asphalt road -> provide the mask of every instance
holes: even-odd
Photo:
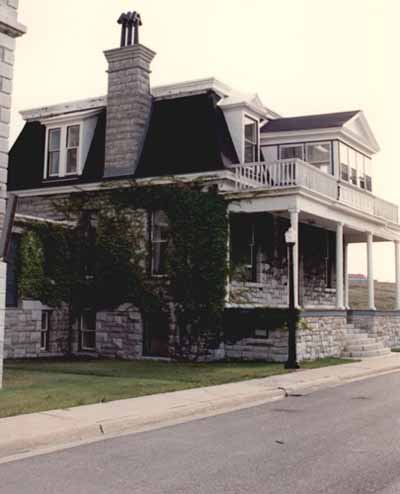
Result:
[[[0,494],[10,494],[185,494],[273,494],[367,494],[371,493],[400,494],[400,372],[299,397],[291,397],[263,406],[154,431],[108,440],[55,453],[0,465]]]

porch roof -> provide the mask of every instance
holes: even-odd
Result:
[[[329,128],[336,128],[341,127],[352,118],[360,112],[360,110],[354,110],[356,111],[351,111],[311,115],[292,117],[288,117],[271,120],[265,125],[262,127],[261,132],[280,132],[284,131],[307,130]]]

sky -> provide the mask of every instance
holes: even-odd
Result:
[[[11,135],[11,145],[24,125],[18,111],[29,108],[106,94],[106,62],[102,51],[119,46],[120,30],[116,22],[122,12],[135,10],[141,13],[143,24],[140,42],[158,53],[152,65],[152,84],[156,85],[214,76],[235,88],[247,92],[257,92],[266,106],[285,116],[363,109],[382,150],[373,160],[374,193],[396,204],[400,202],[400,169],[396,147],[400,134],[400,76],[398,51],[400,46],[400,30],[398,26],[400,1],[393,0],[251,0],[20,0],[19,20],[28,27],[28,33],[17,41]],[[392,281],[394,277],[394,253],[392,243],[374,245],[374,276],[383,281]],[[353,246],[350,253],[350,272],[366,273],[366,246]]]

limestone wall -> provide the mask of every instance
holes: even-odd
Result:
[[[67,311],[59,309],[55,310],[45,306],[37,301],[22,301],[18,308],[8,308],[6,312],[5,349],[5,358],[12,359],[62,356],[68,352],[69,344],[69,324]],[[77,322],[74,326],[72,333],[72,343],[73,353],[77,355],[82,354],[114,358],[141,358],[143,353],[143,326],[140,314],[136,309],[126,306],[122,306],[114,311],[100,312],[96,314],[96,349],[92,351],[82,351],[80,347],[80,335]],[[42,314],[44,310],[50,312],[49,337],[48,350],[41,350],[41,338]]]
[[[96,349],[98,354],[105,357],[117,358],[134,359],[143,357],[143,325],[141,316],[139,311],[127,306],[122,306],[118,310],[111,312],[101,312],[97,314],[96,327]]]
[[[16,44],[15,38],[19,37],[26,31],[25,27],[18,22],[17,18],[18,0],[0,0],[0,226],[2,226],[2,220],[6,206],[6,192],[8,161],[9,139],[9,131],[14,60],[14,55]],[[6,266],[2,262],[0,265],[0,389],[2,384],[2,368],[4,339],[5,303],[6,277]]]

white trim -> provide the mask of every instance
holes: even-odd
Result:
[[[49,342],[50,318],[50,315],[51,311],[42,309],[41,314],[41,332],[40,330],[41,335],[40,350],[42,352],[48,352]],[[42,338],[43,332],[45,335],[45,344],[43,347],[42,342]],[[44,314],[45,316],[46,327],[44,329],[43,326],[43,318]]]
[[[200,92],[204,92],[211,89],[222,97],[227,97],[233,92],[231,87],[215,78],[203,78],[205,79],[200,79],[169,84],[154,87],[151,89],[152,95],[156,98],[162,98],[181,95],[194,92],[195,93]]]
[[[379,144],[376,139],[374,135],[366,117],[363,111],[360,111],[355,115],[348,121],[344,124],[344,127],[355,120],[360,120],[361,126],[362,128],[365,132],[369,141],[371,142],[367,143],[373,148],[374,148],[377,153],[380,149]],[[345,129],[347,130],[354,135],[356,135],[349,129]]]
[[[46,106],[29,109],[21,111],[20,114],[23,119],[27,121],[35,120],[39,120],[47,118],[57,117],[61,115],[66,116],[65,114],[69,114],[92,109],[96,109],[99,111],[107,105],[107,96],[99,96],[101,97],[90,98]]]
[[[72,120],[62,125],[60,124],[46,127],[45,154],[43,176],[43,180],[77,176],[81,175],[83,170],[82,157],[83,127],[83,122],[80,120]],[[67,173],[67,139],[68,127],[79,126],[79,144],[77,154],[77,165],[76,172],[71,173]],[[50,131],[55,129],[60,129],[60,144],[59,155],[60,153],[59,162],[59,174],[49,175],[49,137]]]
[[[49,126],[58,126],[69,125],[70,122],[74,122],[78,120],[80,121],[84,121],[89,118],[91,118],[100,114],[101,110],[97,109],[98,110],[90,110],[65,114],[50,117],[41,119],[39,121],[42,125]]]
[[[282,116],[262,104],[258,95],[244,95],[234,90],[228,85],[215,78],[210,78],[206,78],[157,86],[151,88],[151,93],[156,100],[199,94],[212,90],[224,100],[231,96],[236,98],[236,104],[240,94],[247,107],[265,118],[279,118]],[[72,113],[81,112],[92,109],[101,110],[107,106],[107,96],[97,96],[99,97],[89,98],[23,110],[20,114],[24,120],[29,121],[55,117]]]

